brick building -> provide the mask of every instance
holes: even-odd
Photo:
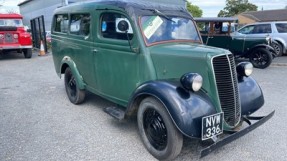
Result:
[[[237,15],[239,22],[240,25],[246,24],[258,22],[262,22],[277,21],[287,21],[287,9],[282,9],[278,10],[269,10],[259,11],[245,12],[238,15]]]

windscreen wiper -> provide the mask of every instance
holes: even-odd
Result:
[[[147,9],[151,11],[152,11],[156,14],[163,17],[168,20],[174,22],[176,21],[171,20],[173,19],[169,17],[160,11],[156,9]]]

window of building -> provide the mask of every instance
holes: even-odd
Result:
[[[130,39],[130,41],[133,37],[133,31],[131,26],[128,20],[124,15],[117,13],[103,13],[101,17],[101,33],[104,38],[118,39],[122,40],[126,40]],[[119,21],[124,20],[128,22],[129,26],[127,33],[125,32],[120,31],[117,26],[119,22]]]
[[[281,33],[287,33],[287,23],[276,23],[276,27],[278,32]]]
[[[90,32],[90,15],[88,14],[72,14],[71,17],[70,30],[70,34],[72,34],[84,36],[88,36]]]
[[[67,33],[68,31],[68,23],[69,25],[68,15],[56,15],[55,18],[56,23],[54,31],[58,32]]]

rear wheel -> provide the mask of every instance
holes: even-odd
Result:
[[[270,45],[274,48],[276,56],[282,56],[283,52],[283,46],[280,44],[276,42],[274,42]]]
[[[252,63],[255,68],[258,68],[263,69],[267,67],[271,64],[272,60],[272,55],[269,51],[264,48],[258,48],[254,50],[253,50],[250,55],[249,59],[251,63]]]
[[[173,159],[181,152],[183,141],[183,137],[182,135],[175,126],[164,106],[157,100],[151,97],[148,97],[141,102],[138,112],[137,117],[139,132],[142,140],[147,150],[156,158],[160,160],[169,160]]]
[[[32,56],[32,49],[23,49],[24,57],[27,58],[31,58]]]
[[[65,71],[65,75],[64,79],[66,92],[70,101],[74,104],[79,104],[83,102],[85,97],[85,91],[78,88],[77,81],[74,76],[70,68],[68,66]]]

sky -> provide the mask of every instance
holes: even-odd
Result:
[[[188,0],[194,5],[196,5],[203,10],[203,17],[217,17],[218,14],[221,9],[222,11],[225,6],[226,2],[226,0]],[[280,9],[284,9],[287,4],[287,0],[249,0],[249,2],[258,6],[258,10],[261,10],[263,7],[263,10]]]
[[[225,6],[225,1],[227,0],[188,0],[193,4],[199,6],[203,11],[203,17],[217,17],[217,15],[221,9],[222,10]],[[259,10],[260,10],[263,8],[264,10],[277,9],[281,9],[285,8],[286,5],[287,7],[287,0],[249,0],[249,2],[254,4],[257,5]],[[0,5],[4,5],[1,7],[0,8],[0,12],[2,12],[8,9],[14,9],[18,10],[17,4],[25,0],[0,0]]]
[[[4,13],[8,10],[13,10],[19,12],[19,9],[17,5],[24,0],[0,0],[0,5],[2,5],[0,8],[0,13]]]

